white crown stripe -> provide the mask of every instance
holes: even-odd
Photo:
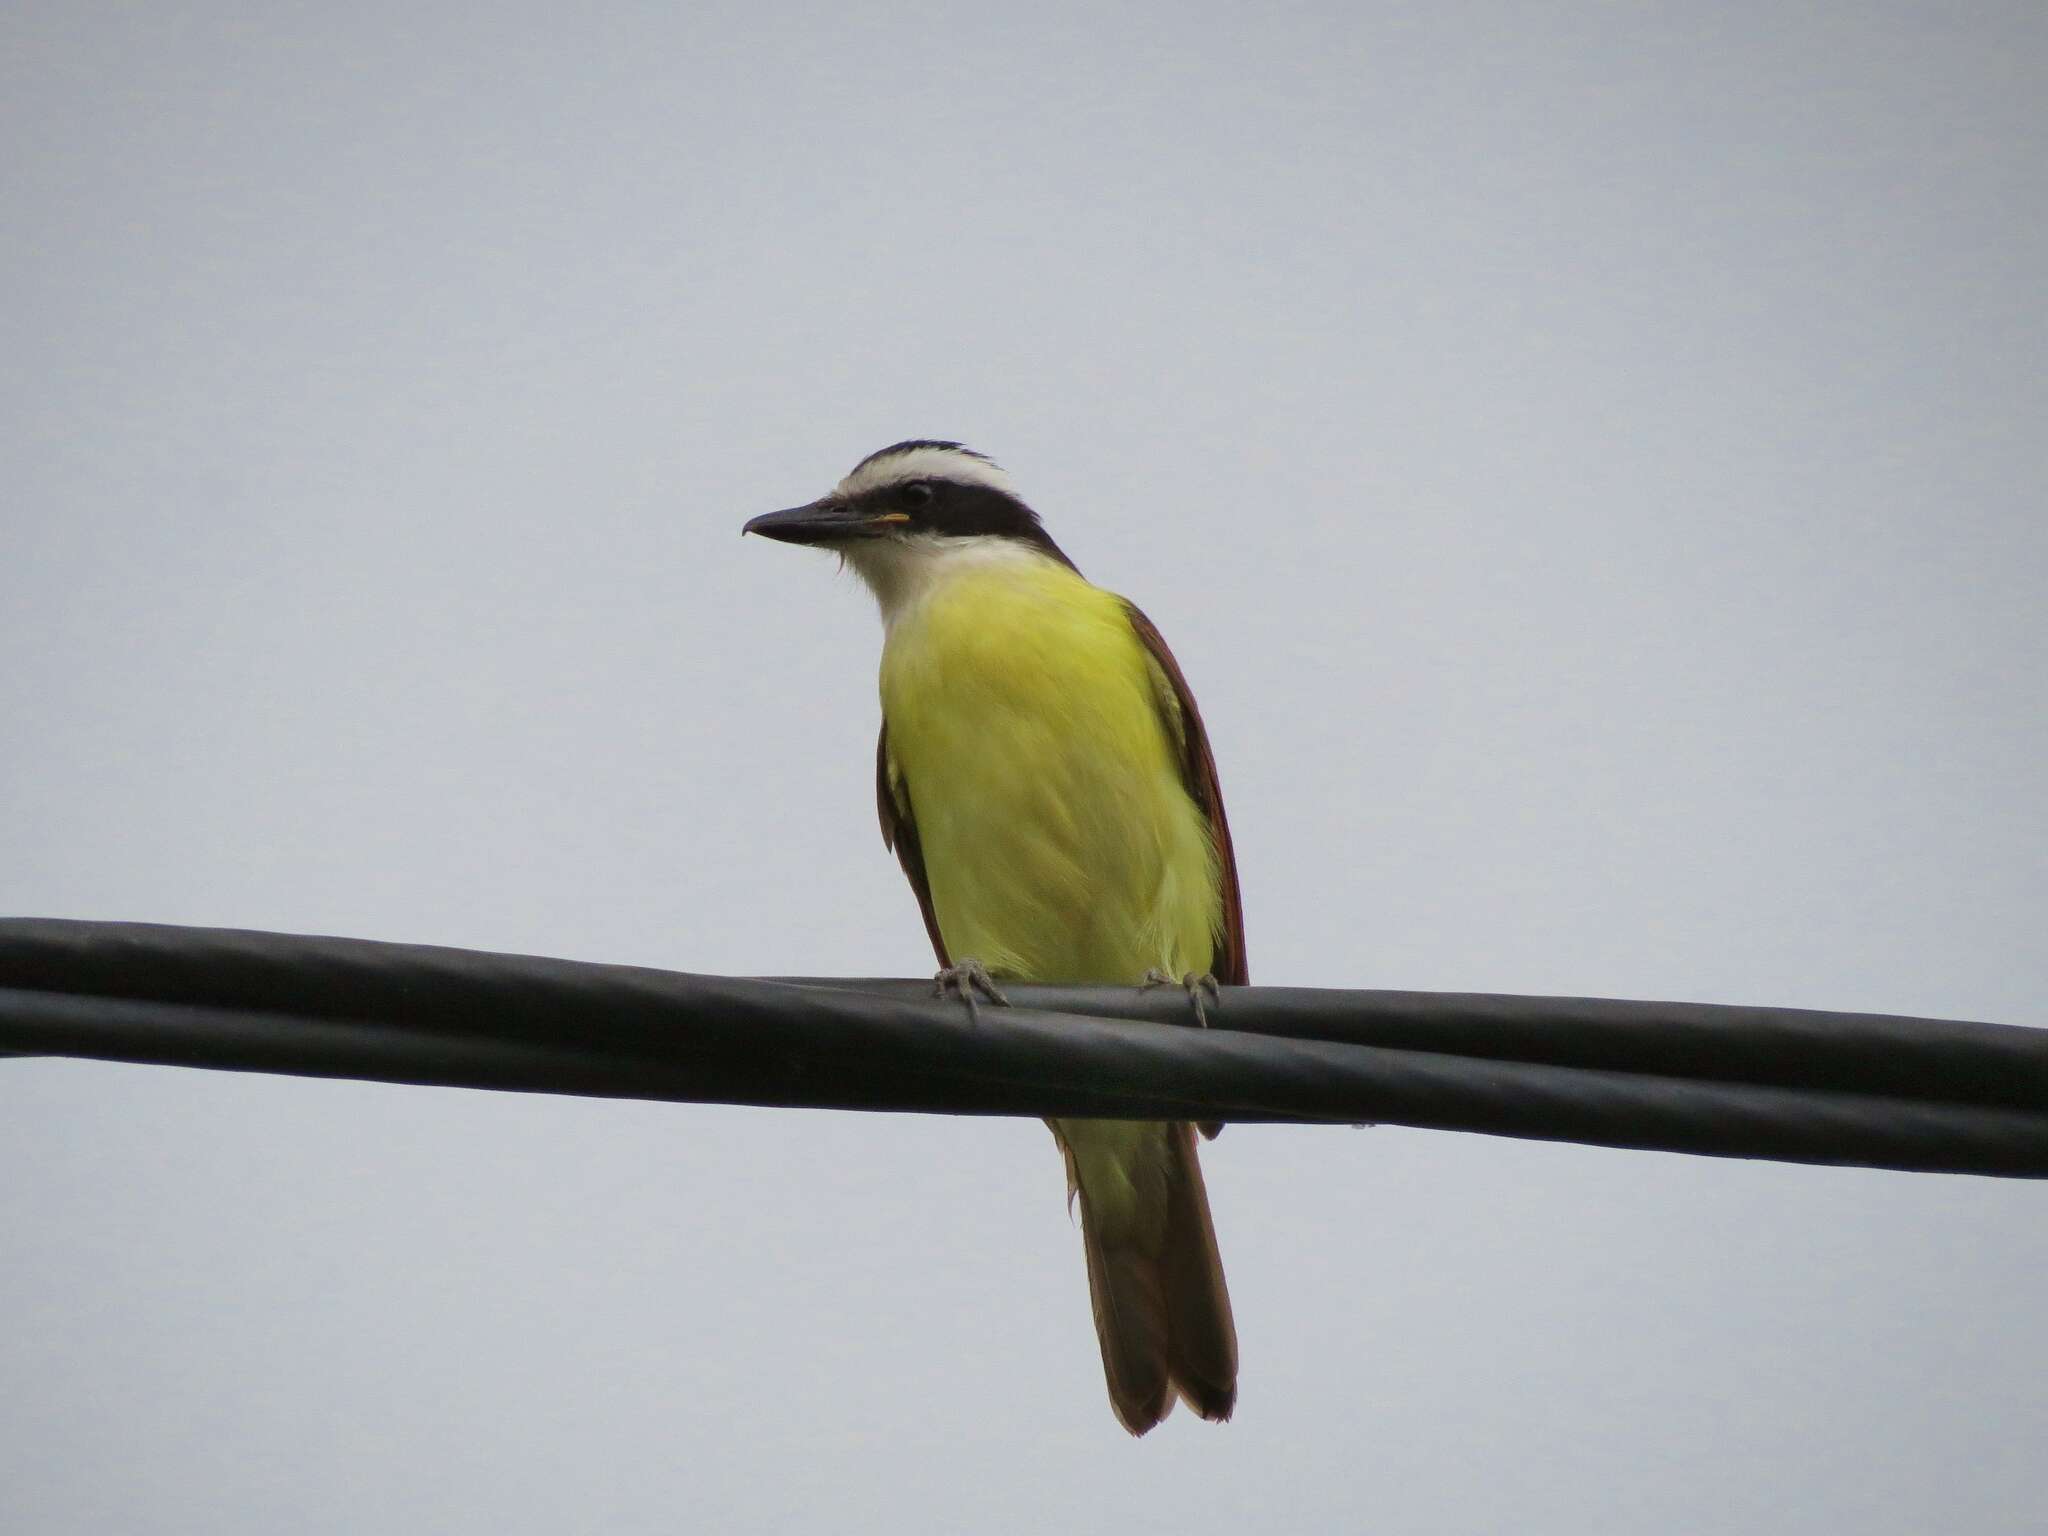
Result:
[[[984,486],[1016,498],[1017,492],[1009,476],[991,461],[962,450],[925,446],[920,446],[864,462],[838,484],[835,494],[850,500],[886,486],[919,479],[942,479],[964,484]]]

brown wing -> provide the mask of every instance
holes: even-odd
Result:
[[[1220,984],[1247,985],[1248,976],[1242,908],[1234,854],[1215,763],[1199,711],[1185,679],[1160,632],[1136,606],[1126,601],[1124,605],[1135,633],[1150,654],[1169,693],[1160,701],[1168,730],[1181,747],[1181,765],[1185,789],[1208,818],[1221,865],[1221,921],[1211,972]]]
[[[890,758],[887,743],[886,719],[877,740],[877,803],[884,845],[893,849],[915,895],[940,968],[951,965],[938,927],[907,786],[903,783]]]

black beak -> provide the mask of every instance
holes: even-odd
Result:
[[[881,518],[828,497],[807,505],[757,516],[746,523],[741,531],[793,544],[814,544],[844,540],[883,532],[892,520]]]

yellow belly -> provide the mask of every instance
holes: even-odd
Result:
[[[1042,981],[1133,982],[1154,966],[1174,976],[1210,968],[1220,909],[1218,861],[1205,818],[1183,788],[1177,748],[1161,715],[1156,671],[1115,596],[1048,562],[1004,563],[951,576],[896,621],[885,644],[880,684],[890,750],[909,796],[940,931],[952,960],[977,959],[997,974]]]

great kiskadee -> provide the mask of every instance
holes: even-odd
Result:
[[[1185,978],[1199,1004],[1201,982],[1245,983],[1247,972],[1238,882],[1215,765],[1193,696],[1159,632],[1132,603],[1085,580],[995,462],[956,443],[913,439],[874,452],[818,501],[752,519],[744,531],[837,552],[876,594],[885,627],[876,772],[881,831],[910,881],[945,980],[991,986],[989,979],[1135,985],[1156,977]],[[1128,1431],[1143,1435],[1182,1397],[1205,1419],[1227,1420],[1235,1403],[1238,1360],[1234,1327],[1191,1124],[1060,1119],[1048,1122],[1065,1158],[1070,1200],[1078,1195],[1092,1306],[1113,1410]]]

